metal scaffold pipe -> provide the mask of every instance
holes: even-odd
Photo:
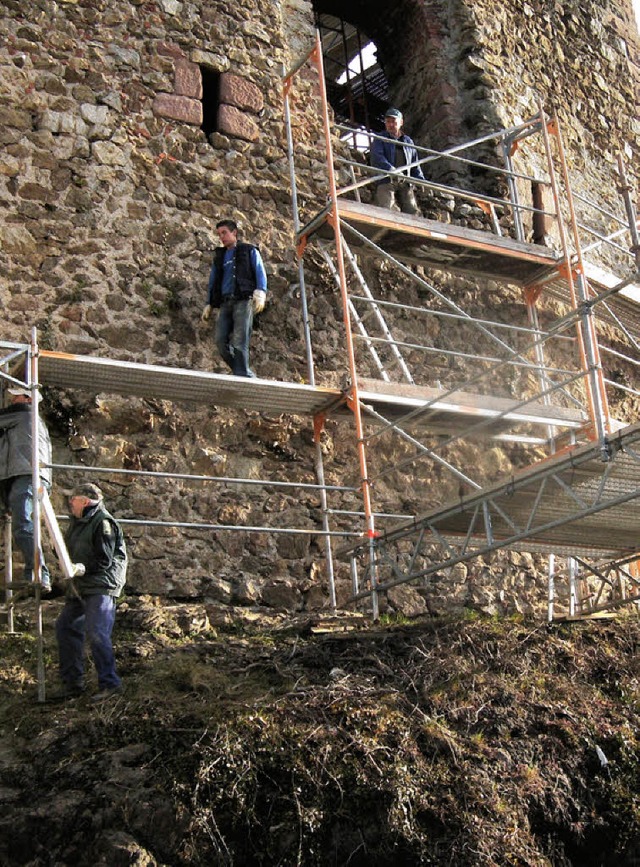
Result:
[[[338,212],[338,199],[334,168],[330,123],[322,54],[321,32],[317,31],[314,58],[316,64],[321,101],[329,185],[329,194],[331,214],[330,218],[335,238],[337,268],[339,273],[349,370],[351,381],[351,394],[350,407],[353,413],[356,429],[357,443],[366,529],[366,534],[371,546],[375,537],[375,524],[371,500],[370,482],[368,477],[366,449],[364,443],[364,433],[358,391],[358,375],[356,366],[347,287],[346,272],[342,244],[342,237]],[[371,576],[373,617],[377,619],[379,614],[373,551],[370,546],[371,564]]]
[[[4,544],[5,566],[5,599],[7,610],[7,626],[9,634],[14,632],[14,605],[12,584],[13,580],[12,547],[12,525],[10,513],[7,513],[4,519]]]
[[[315,473],[321,487],[320,493],[322,513],[322,521],[325,543],[325,553],[331,610],[336,611],[336,600],[335,577],[329,520],[329,513],[324,472],[324,464],[320,439],[320,433],[314,417]],[[284,83],[285,109],[285,120],[287,135],[287,149],[291,183],[294,230],[297,238],[300,229],[293,136],[290,110],[289,95],[292,79],[288,77]],[[303,258],[301,252],[297,250],[298,273],[302,310],[303,329],[307,360],[307,370],[309,382],[314,387],[316,380],[311,333]],[[312,55],[314,48],[305,61]]]
[[[36,600],[36,638],[37,660],[37,696],[39,702],[44,702],[46,697],[45,688],[44,645],[42,608],[41,601],[42,557],[41,536],[42,532],[40,496],[41,492],[39,438],[39,428],[40,424],[38,408],[39,385],[37,332],[35,326],[31,333],[31,342],[28,356],[29,362],[28,366],[27,385],[31,392],[31,440],[32,493],[33,557],[33,578]]]
[[[563,252],[563,265],[574,310],[579,311],[581,321],[577,325],[577,333],[582,367],[586,374],[585,380],[589,405],[591,421],[603,455],[606,455],[605,435],[608,428],[608,410],[606,426],[604,419],[606,400],[604,393],[604,384],[595,374],[598,363],[593,354],[597,349],[597,341],[587,337],[593,327],[591,308],[585,310],[579,303],[574,269],[584,276],[584,266],[580,250],[580,243],[560,129],[556,117],[551,124],[542,123],[542,132],[555,206],[558,216],[557,224]],[[577,269],[573,265],[573,255],[569,249],[567,233],[563,223],[560,196],[550,143],[550,127],[556,138],[564,183],[570,214],[570,220],[574,242],[577,250]],[[587,287],[582,286],[581,292]]]
[[[210,482],[225,485],[235,485],[252,486],[300,490],[319,491],[323,489],[335,492],[353,492],[358,489],[351,486],[327,485],[299,482],[290,482],[279,480],[201,475],[155,471],[133,470],[103,466],[81,466],[55,463],[50,465],[52,469],[74,471],[81,469],[83,473],[93,473],[118,476],[120,475],[154,479],[182,480],[192,482]]]
[[[606,437],[610,430],[610,417],[599,350],[593,310],[592,306],[586,303],[589,299],[589,286],[586,278],[576,214],[562,137],[558,118],[556,113],[554,120],[559,156],[565,187],[565,193],[569,210],[570,222],[576,253],[576,284],[582,312],[582,329],[584,338],[585,358],[588,375],[588,382],[593,410],[592,417],[596,436],[600,445],[603,460],[608,460],[609,456]]]

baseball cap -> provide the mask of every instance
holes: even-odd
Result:
[[[32,390],[26,387],[15,386],[7,388],[7,394],[14,396],[24,396],[32,399],[34,394]],[[41,397],[40,393],[36,391],[36,401],[40,401]]]
[[[391,117],[399,119],[403,118],[402,112],[396,108],[388,108],[385,113],[385,117]]]
[[[69,497],[85,497],[90,500],[97,501],[102,499],[103,495],[101,490],[97,485],[90,483],[82,483],[73,488]]]

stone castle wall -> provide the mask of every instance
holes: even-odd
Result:
[[[280,76],[310,49],[314,35],[312,4],[301,0],[260,4],[230,4],[200,0],[72,0],[0,3],[0,140],[0,271],[1,339],[23,342],[35,324],[43,348],[223,372],[209,328],[200,323],[217,218],[237,218],[246,239],[259,243],[267,263],[271,300],[253,342],[256,369],[265,378],[300,381],[306,378]],[[420,144],[442,146],[515,122],[536,109],[537,96],[557,107],[568,134],[572,162],[584,179],[607,191],[614,151],[623,148],[637,168],[637,39],[630,28],[630,4],[426,2],[332,4],[318,0],[314,10],[341,14],[376,39],[393,98],[410,117],[411,132]],[[213,407],[191,407],[78,393],[49,392],[46,408],[58,462],[136,469],[264,478],[282,474],[313,481],[310,423],[286,417],[258,418]],[[317,589],[324,553],[319,539],[132,529],[132,588],[138,592],[168,593],[180,597],[210,594],[223,601],[308,607],[327,597]],[[262,523],[270,509],[295,526],[317,526],[318,497],[198,489],[176,481],[160,487],[116,476],[101,480],[114,511],[122,516],[245,524]],[[312,258],[309,279],[319,381],[334,385],[344,381],[342,319],[332,277]],[[307,73],[293,95],[303,210],[312,213],[324,202],[326,179],[312,74]],[[341,484],[354,467],[353,442],[345,425],[329,425],[324,441],[330,483]],[[469,281],[447,281],[448,290],[469,296]],[[214,101],[213,133],[200,129]],[[456,592],[462,600],[471,592],[464,575]]]

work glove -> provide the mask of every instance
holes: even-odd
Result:
[[[207,322],[210,318],[212,309],[211,305],[207,304],[203,310],[202,314],[201,315],[201,319],[203,322]]]
[[[254,314],[260,314],[264,309],[266,301],[266,292],[261,290],[255,290],[252,297],[253,310]]]

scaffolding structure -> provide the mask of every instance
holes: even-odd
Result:
[[[608,394],[617,387],[637,397],[634,385],[607,378],[601,356],[635,369],[640,362],[640,307],[623,293],[640,280],[639,226],[622,157],[618,161],[618,187],[624,212],[621,216],[573,192],[558,118],[548,116],[542,105],[530,121],[439,152],[417,146],[418,161],[427,179],[410,181],[427,196],[463,203],[486,224],[481,229],[382,209],[371,203],[371,188],[391,174],[363,164],[357,156],[334,151],[334,140],[351,127],[331,124],[323,64],[323,44],[319,33],[310,55],[285,78],[286,115],[290,126],[290,100],[296,76],[307,62],[316,69],[327,163],[327,204],[303,222],[298,215],[294,148],[289,134],[291,170],[299,260],[304,297],[304,259],[315,249],[330,271],[341,298],[350,384],[346,396],[355,424],[364,522],[361,539],[336,553],[350,558],[354,600],[369,600],[374,618],[379,614],[379,593],[409,581],[423,586],[430,576],[502,548],[549,553],[549,620],[555,617],[557,583],[568,573],[568,616],[582,616],[640,599],[636,562],[640,545],[636,530],[640,513],[639,426],[624,426],[611,416]],[[409,465],[415,467],[427,460],[459,482],[458,496],[437,503],[425,514],[381,530],[374,511],[375,488]],[[420,266],[522,287],[525,317],[499,318],[464,309],[425,276]],[[480,439],[531,448],[532,457],[513,466],[506,480],[473,479],[471,466],[459,460],[465,444]],[[366,281],[363,263],[374,256],[417,285],[426,304],[409,306],[375,294]],[[398,321],[398,311],[464,330],[468,347],[410,339]],[[507,188],[507,195],[487,195],[434,180],[441,165],[475,173]],[[414,359],[449,357],[463,374],[460,381],[420,383],[426,365]],[[392,436],[414,451],[393,466],[384,466],[375,456]],[[528,242],[527,227],[550,233],[556,248]],[[515,398],[504,395],[505,377],[515,369],[523,386]],[[536,172],[515,169],[515,156],[523,150]],[[552,302],[557,312],[552,320],[540,301]],[[479,160],[476,153],[497,153],[498,160]],[[557,556],[568,557],[567,570],[557,567]],[[599,266],[585,260],[585,252],[600,257]],[[387,395],[387,408],[373,405]],[[561,366],[551,366],[547,358],[561,359]],[[606,344],[614,329],[616,346]],[[569,347],[574,360],[565,364]],[[528,185],[531,198],[521,195]],[[435,333],[426,323],[422,332]]]

